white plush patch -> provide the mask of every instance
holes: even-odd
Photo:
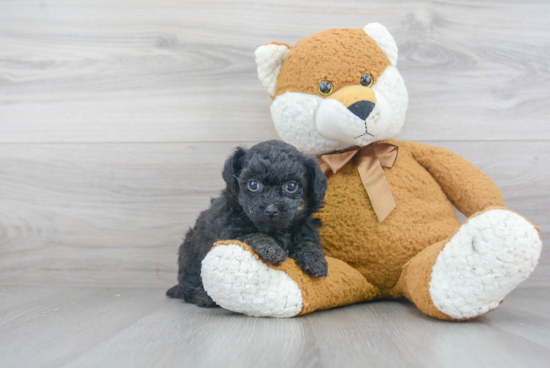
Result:
[[[382,129],[378,130],[373,126],[371,130],[377,134],[377,141],[384,140],[391,138],[398,134],[401,130],[404,124],[406,113],[408,106],[408,93],[403,78],[395,66],[389,66],[378,79],[376,84],[372,86],[377,100],[377,105],[385,106],[389,111],[383,113],[382,117],[387,120],[381,121]]]
[[[346,143],[350,145],[365,146],[380,139],[390,128],[391,124],[394,123],[393,114],[393,110],[384,96],[375,91],[376,98],[377,102],[373,110],[364,121],[350,111],[348,108],[338,101],[331,99],[325,99],[321,104],[316,114],[316,127],[320,134],[327,139]]]
[[[289,48],[284,45],[269,44],[258,47],[255,52],[255,58],[257,66],[257,70],[258,76],[263,85],[272,97],[274,95],[276,86],[277,78],[284,60],[289,52]]]
[[[252,316],[277,317],[282,318],[295,316],[302,311],[302,294],[296,282],[283,271],[274,270],[255,258],[251,253],[236,244],[219,245],[209,252],[203,261],[201,274],[204,287],[209,296],[222,307],[229,310]]]
[[[315,120],[316,113],[319,106],[324,100],[318,96],[308,94],[293,92],[287,92],[276,97],[271,106],[271,113],[275,128],[282,140],[293,145],[303,152],[312,155],[320,155],[329,152],[346,148],[351,145],[348,143],[330,140],[322,136],[317,130]]]
[[[359,118],[349,110],[339,101],[332,99],[325,99],[320,105],[316,113],[316,127],[319,133],[324,137],[330,140],[343,142],[352,145],[359,145],[359,141],[365,139],[370,139],[370,143],[374,140],[375,136],[366,134],[367,130],[366,121]]]
[[[396,66],[398,58],[398,49],[396,43],[394,39],[388,30],[382,25],[378,23],[371,23],[366,25],[363,29],[370,37],[374,39],[386,54],[393,66]]]
[[[433,268],[429,290],[434,305],[442,312],[456,319],[472,318],[484,314],[497,307],[506,295],[529,276],[537,264],[542,248],[542,243],[534,226],[520,216],[510,211],[495,209],[483,213],[469,220],[453,237],[445,246],[439,255]]]

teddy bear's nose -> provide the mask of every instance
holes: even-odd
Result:
[[[358,101],[349,106],[348,109],[350,111],[357,116],[362,120],[366,120],[367,118],[373,110],[375,106],[374,102],[368,101]]]

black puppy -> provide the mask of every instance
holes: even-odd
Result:
[[[185,239],[179,250],[179,259],[178,284],[167,291],[167,295],[173,298],[182,298],[187,302],[203,307],[213,307],[217,306],[204,289],[201,276],[201,262],[216,241],[236,239],[246,243],[266,262],[278,265],[289,256],[294,258],[303,270],[316,277],[327,275],[327,265],[317,229],[320,225],[320,220],[313,218],[312,214],[321,208],[327,185],[327,181],[316,160],[299,152],[292,146],[281,141],[274,140],[261,143],[248,150],[238,147],[230,158],[226,161],[222,176],[227,185],[218,198],[212,199],[210,208],[200,214],[194,227],[187,232]]]

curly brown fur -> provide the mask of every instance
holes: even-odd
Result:
[[[312,214],[320,210],[327,186],[327,181],[316,160],[299,152],[292,146],[281,141],[274,140],[261,143],[248,150],[238,147],[230,158],[226,161],[222,176],[226,183],[226,187],[218,198],[212,200],[211,207],[201,213],[194,227],[187,232],[185,239],[179,250],[179,261],[178,284],[167,291],[167,295],[174,298],[182,298],[187,302],[203,307],[217,307],[216,303],[205,292],[201,277],[201,262],[216,241],[234,239],[242,241],[250,245],[264,261],[273,264],[280,264],[289,256],[295,259],[301,268],[313,276],[320,277],[327,276],[327,265],[317,229],[320,225],[320,220],[312,218]],[[249,183],[256,181],[257,187]]]

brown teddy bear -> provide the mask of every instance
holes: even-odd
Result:
[[[317,156],[328,177],[329,185],[324,208],[318,215],[324,225],[320,230],[329,267],[328,277],[315,279],[304,273],[291,258],[279,266],[266,264],[245,244],[230,240],[217,243],[202,263],[202,277],[206,291],[221,306],[230,310],[256,316],[289,317],[378,298],[407,298],[427,315],[444,320],[462,320],[474,318],[495,309],[508,293],[529,276],[537,264],[542,248],[542,242],[535,226],[521,216],[507,209],[503,197],[494,183],[478,168],[450,151],[421,143],[396,141],[391,138],[399,132],[404,122],[408,99],[406,87],[396,67],[398,52],[395,41],[384,26],[372,22],[361,29],[332,29],[304,38],[293,47],[276,42],[262,46],[255,51],[259,78],[273,99],[271,110],[275,126],[281,138],[306,153]],[[469,218],[462,226],[456,217],[453,205]]]

